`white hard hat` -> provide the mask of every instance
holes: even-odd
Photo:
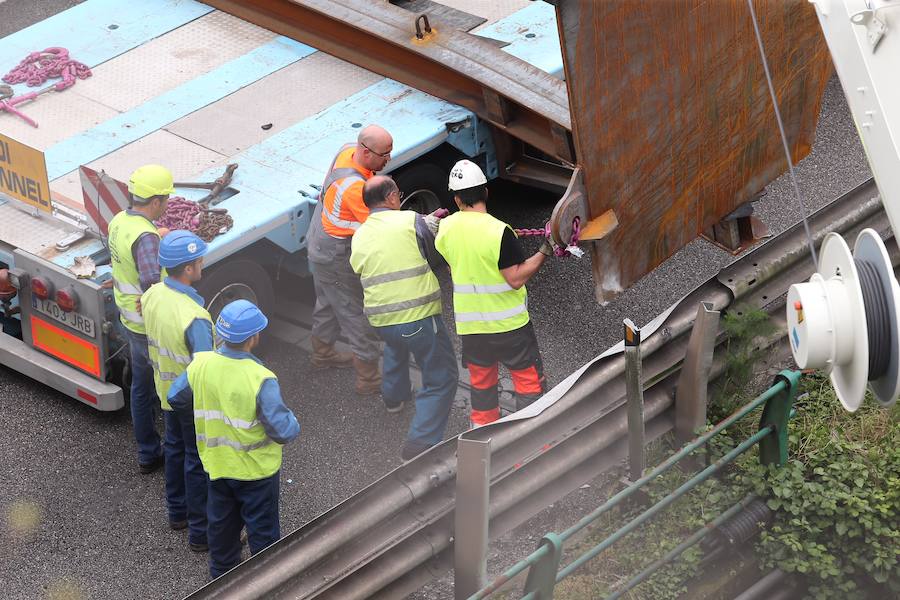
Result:
[[[486,178],[480,167],[470,160],[465,159],[457,162],[452,169],[450,173],[448,186],[450,191],[459,191],[485,185],[487,182]]]

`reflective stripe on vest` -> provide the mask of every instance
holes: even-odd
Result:
[[[364,313],[372,325],[378,327],[413,322],[442,313],[440,285],[419,248],[415,226],[416,213],[403,210],[381,210],[370,214],[366,221],[352,238],[350,263],[355,272],[359,274],[364,293]]]
[[[268,446],[274,443],[270,438],[262,441],[246,445],[240,443],[224,437],[208,437],[202,434],[197,434],[197,443],[204,443],[208,448],[212,448],[224,446],[243,452],[248,452]]]
[[[341,217],[341,209],[343,205],[344,193],[356,183],[365,181],[367,176],[371,176],[371,172],[366,172],[352,161],[352,154],[356,149],[356,144],[345,144],[339,151],[332,162],[329,172],[323,183],[321,195],[323,229],[326,235],[348,238],[355,234],[361,224],[357,221],[352,221]],[[331,224],[331,231],[325,224]],[[329,191],[334,192],[329,199]]]
[[[145,333],[144,321],[137,309],[137,300],[142,293],[139,274],[132,252],[132,247],[139,237],[146,233],[159,236],[156,227],[147,219],[140,215],[132,215],[122,210],[110,221],[108,243],[111,259],[114,299],[120,313],[120,318],[124,326],[133,332],[141,334]]]
[[[345,220],[340,217],[340,212],[343,200],[343,194],[354,184],[358,182],[365,182],[364,178],[358,175],[352,175],[343,179],[336,186],[332,209],[328,210],[326,204],[322,214],[336,227],[347,229],[358,230],[361,225],[361,222]]]
[[[116,289],[124,294],[132,294],[139,295],[143,294],[143,290],[138,286],[133,285],[121,282],[122,281],[113,280],[114,288]]]
[[[194,414],[195,418],[202,418],[206,420],[218,420],[222,421],[230,426],[240,429],[251,429],[260,424],[259,420],[247,421],[226,416],[222,411],[212,410],[194,410]]]
[[[524,286],[517,290],[509,286],[498,267],[501,242],[508,225],[487,214],[473,211],[460,211],[442,220],[435,242],[436,247],[450,265],[454,288],[454,307],[456,327],[458,335],[493,333],[501,333],[517,329],[528,323],[530,319],[527,308],[527,292]]]
[[[212,321],[208,312],[191,297],[160,282],[150,287],[141,300],[145,318],[149,358],[153,367],[155,387],[163,409],[171,410],[167,397],[172,384],[191,362],[192,358],[186,339],[186,333],[193,322],[198,319],[208,322],[212,329]]]
[[[282,463],[282,446],[269,439],[257,415],[257,397],[265,380],[276,378],[271,371],[250,358],[235,359],[213,352],[198,352],[187,369],[187,378],[194,397],[194,419],[201,462],[212,480],[223,478],[250,481],[266,478],[277,472]]]

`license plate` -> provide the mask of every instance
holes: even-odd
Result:
[[[96,338],[96,329],[94,320],[77,312],[66,312],[61,309],[57,303],[51,300],[41,300],[32,295],[32,307],[37,311],[91,338]]]

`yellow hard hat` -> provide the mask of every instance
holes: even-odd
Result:
[[[172,173],[166,167],[151,164],[142,166],[135,170],[131,175],[128,186],[129,192],[138,197],[146,199],[159,195],[166,196],[172,194],[174,190]]]

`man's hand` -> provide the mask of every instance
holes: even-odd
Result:
[[[551,242],[548,238],[545,238],[540,247],[538,251],[545,256],[549,257],[554,255],[554,250],[553,246]]]
[[[138,314],[142,316],[142,310],[141,297],[138,297],[136,301],[136,309]]]
[[[426,225],[431,233],[436,236],[437,235],[440,223],[440,218],[432,214],[424,215],[423,219]]]

